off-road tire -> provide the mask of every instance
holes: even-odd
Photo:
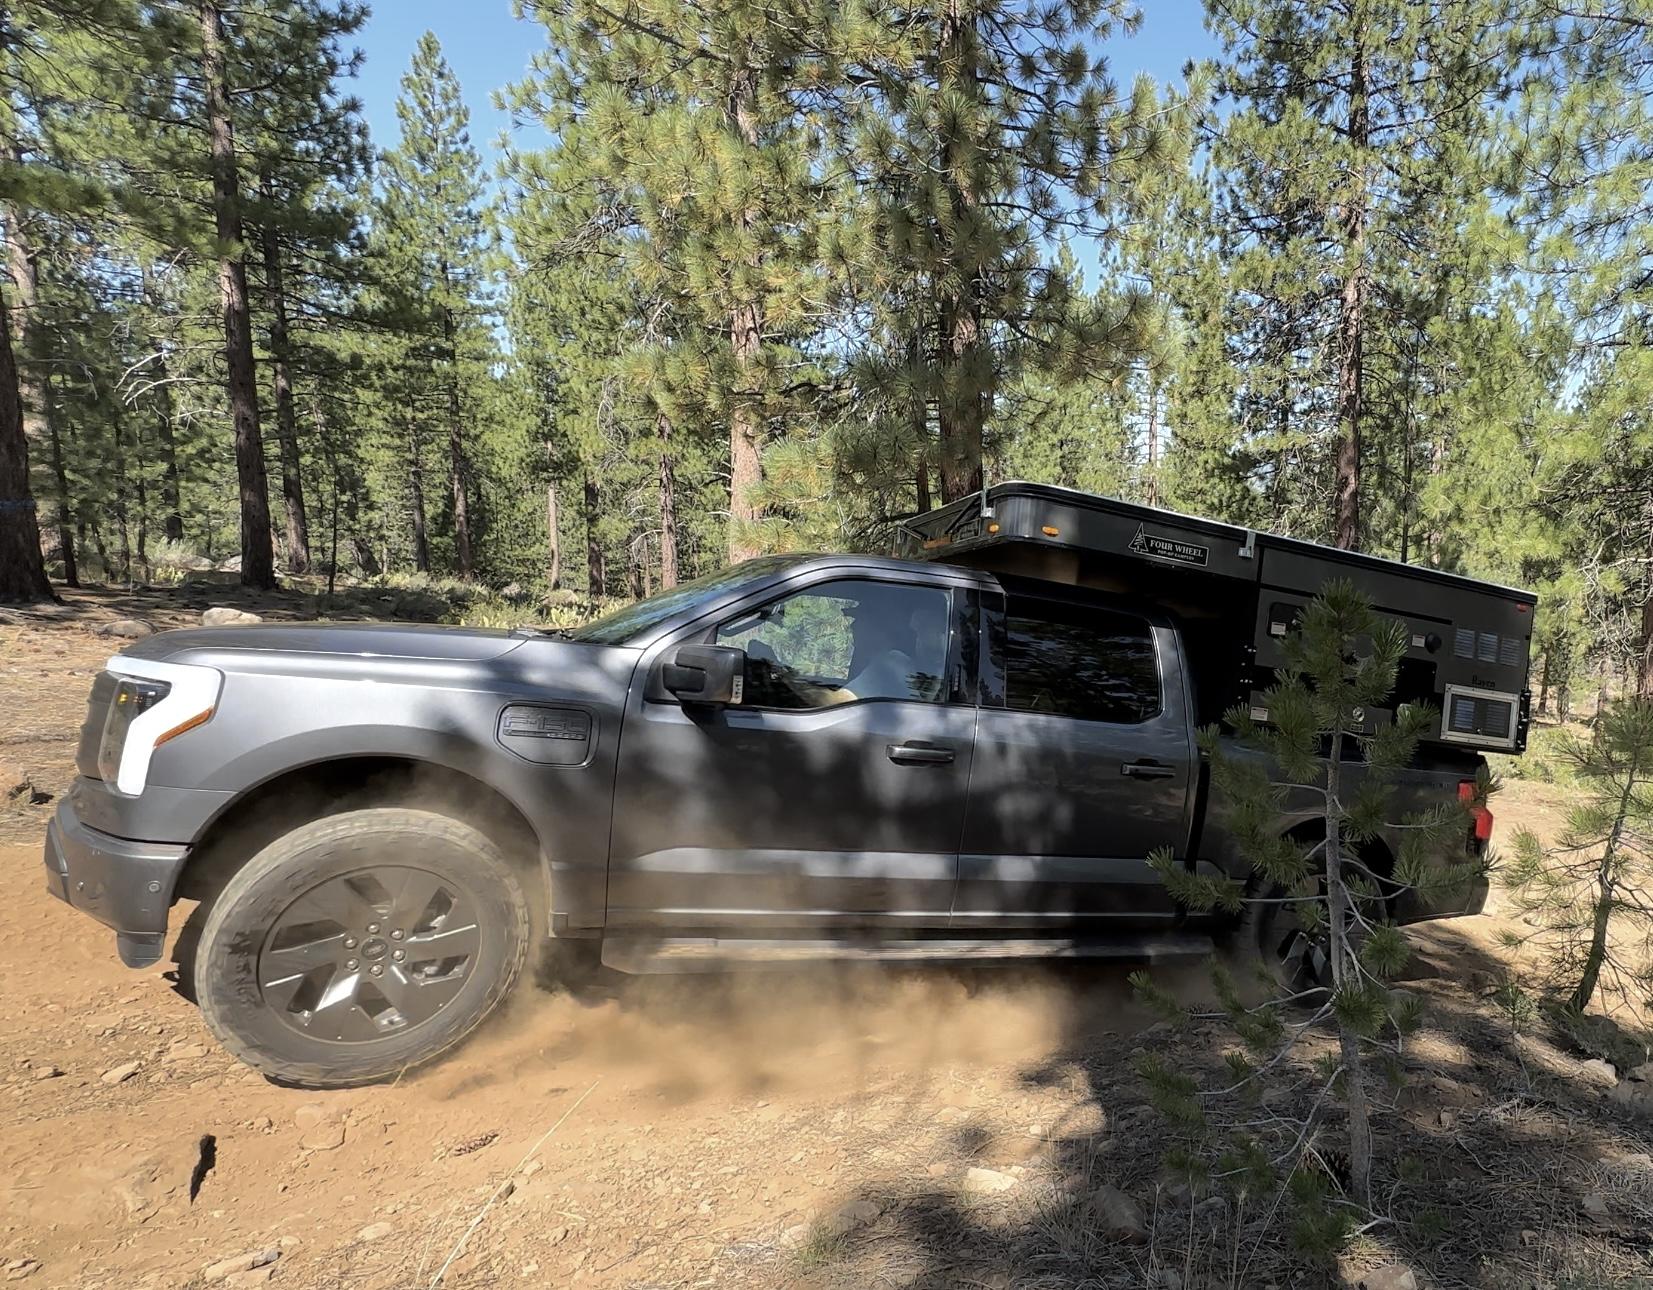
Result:
[[[376,807],[337,814],[302,825],[269,843],[240,868],[213,898],[191,956],[195,996],[207,1025],[231,1054],[279,1083],[316,1088],[350,1087],[380,1082],[439,1058],[466,1039],[499,1004],[520,978],[534,935],[530,904],[514,871],[499,848],[474,826],[435,812],[399,807]],[[299,1031],[266,996],[258,964],[268,936],[299,898],[332,880],[391,868],[421,870],[462,892],[473,906],[478,946],[459,989],[429,1017],[400,1030],[356,1042],[340,1042]]]

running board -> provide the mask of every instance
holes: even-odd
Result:
[[[1091,939],[1046,938],[945,940],[757,939],[733,938],[609,936],[603,939],[601,958],[605,967],[630,974],[698,973],[826,961],[879,962],[936,962],[1012,958],[1110,958],[1153,962],[1207,956],[1214,950],[1210,936],[1193,933],[1166,933]]]

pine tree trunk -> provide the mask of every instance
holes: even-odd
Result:
[[[660,584],[663,589],[676,587],[679,576],[677,546],[678,540],[675,486],[675,468],[669,446],[673,428],[670,418],[662,411],[657,418],[657,432],[660,443],[659,471]]]
[[[982,489],[982,432],[986,416],[991,366],[975,280],[966,278],[959,286],[943,290],[939,303],[940,317],[939,473],[944,505]],[[977,72],[973,18],[966,15],[963,0],[945,0],[940,19],[938,88],[973,99]],[[939,167],[951,213],[949,236],[956,241],[944,251],[954,262],[955,271],[966,257],[956,242],[980,199],[971,189],[964,169],[971,163],[963,141],[948,126],[942,130]]]
[[[1159,506],[1158,471],[1160,429],[1159,422],[1159,404],[1160,392],[1157,378],[1150,372],[1148,384],[1148,397],[1146,427],[1146,443],[1145,502],[1150,507]]]
[[[454,535],[456,572],[461,579],[471,579],[474,569],[473,547],[468,508],[468,486],[469,470],[465,447],[458,380],[456,330],[451,310],[445,306],[440,310],[447,372],[446,389],[449,441],[450,484]],[[448,269],[444,263],[441,277],[447,282]]]
[[[586,527],[588,594],[594,598],[602,598],[607,596],[606,556],[598,531],[600,512],[600,495],[599,486],[591,475],[587,474],[584,484],[584,516]]]
[[[11,324],[4,300],[0,296],[0,603],[21,603],[56,599],[45,574],[35,504],[29,477],[28,448],[18,374],[10,339]]]
[[[1636,696],[1642,699],[1653,698],[1653,494],[1649,494],[1644,511],[1644,522],[1648,536],[1647,559],[1645,566],[1643,598],[1641,609],[1637,645]]]
[[[1632,769],[1626,772],[1625,784],[1597,871],[1591,939],[1579,981],[1569,999],[1569,1007],[1582,1013],[1592,1000],[1607,954],[1609,929],[1616,898],[1618,860],[1627,823],[1634,804],[1637,779]]]
[[[267,483],[257,397],[236,154],[224,65],[222,15],[218,0],[200,0],[199,8],[205,105],[210,142],[214,215],[218,244],[220,289],[227,369],[227,392],[232,414],[240,499],[241,583],[252,588],[272,589],[276,586]]]
[[[163,352],[157,361],[157,379],[154,389],[158,409],[157,429],[162,461],[161,487],[164,536],[171,541],[180,543],[185,535],[181,511],[180,473],[176,448],[174,404],[168,366]]]
[[[413,532],[413,555],[416,572],[429,573],[430,557],[423,482],[422,444],[416,419],[410,410],[408,416],[410,509]]]
[[[57,514],[60,554],[64,567],[64,581],[67,586],[76,588],[80,586],[76,553],[75,526],[73,508],[62,438],[62,429],[56,417],[49,412],[46,420],[53,478],[57,494]],[[49,410],[53,401],[52,383],[49,374],[41,387]]]
[[[271,316],[268,336],[282,480],[287,560],[289,569],[296,574],[307,573],[312,565],[291,374],[290,334],[279,236],[273,224],[266,223],[262,231],[262,249]],[[261,179],[261,193],[269,204],[275,199],[267,176]]]
[[[1551,667],[1553,650],[1547,648],[1544,653],[1541,668],[1540,687],[1537,702],[1537,712],[1542,715],[1548,711],[1549,701]]]
[[[914,393],[909,410],[910,424],[916,446],[915,457],[915,509],[918,514],[927,513],[933,506],[930,484],[928,443],[929,437],[928,404],[923,392],[924,341],[920,328],[915,325],[908,347],[908,356],[912,386]]]
[[[1358,948],[1350,939],[1350,899],[1342,867],[1340,802],[1343,731],[1337,728],[1332,734],[1327,765],[1325,873],[1334,993],[1345,988]],[[1339,1019],[1338,1026],[1345,1102],[1348,1118],[1351,1186],[1356,1200],[1370,1212],[1372,1205],[1371,1181],[1373,1158],[1373,1144],[1364,1076],[1364,1059],[1358,1035],[1348,1024]]]
[[[547,591],[555,591],[559,587],[561,572],[561,554],[559,528],[559,512],[556,479],[552,477],[548,479],[546,490],[547,551]],[[549,444],[547,450],[550,456]]]
[[[1351,61],[1348,125],[1349,144],[1354,153],[1355,172],[1343,216],[1345,271],[1340,303],[1337,415],[1340,431],[1337,449],[1334,492],[1335,509],[1333,542],[1339,549],[1355,549],[1360,541],[1360,489],[1363,380],[1364,315],[1367,289],[1366,241],[1367,229],[1367,186],[1365,150],[1370,133],[1365,50],[1357,43]]]
[[[728,538],[729,560],[734,563],[761,553],[754,530],[763,513],[757,497],[763,485],[762,428],[758,407],[749,391],[757,381],[765,319],[762,300],[753,299],[739,302],[730,313],[730,337],[739,391],[733,401],[730,420],[730,517]],[[734,78],[728,113],[745,146],[757,148],[759,137],[755,115],[757,75],[753,69],[742,69]],[[759,212],[748,208],[739,219],[742,230],[751,230]],[[755,257],[748,262],[755,267],[759,262]]]

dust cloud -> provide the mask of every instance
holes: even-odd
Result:
[[[527,986],[452,1060],[437,1067],[423,1080],[436,1097],[450,1097],[488,1083],[543,1073],[569,1085],[600,1078],[677,1103],[734,1096],[839,1096],[852,1091],[921,1093],[977,1070],[1011,1065],[1030,1070],[1091,1044],[1124,1043],[1158,1018],[1131,995],[1127,965],[1108,963],[1035,964],[1011,962],[948,968],[843,963],[677,976],[603,975],[599,983],[568,993]],[[1156,970],[1156,979],[1182,994],[1202,992],[1209,969],[1196,964]]]

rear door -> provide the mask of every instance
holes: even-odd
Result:
[[[1154,925],[1176,918],[1178,910],[1147,863],[1149,852],[1166,845],[1181,855],[1188,837],[1197,759],[1178,642],[1171,626],[1162,618],[1083,593],[1039,595],[1011,589],[1002,608],[987,611],[987,665],[961,856],[954,922],[959,928]]]
[[[757,926],[946,926],[950,917],[974,742],[979,636],[976,592],[962,582],[916,570],[910,578],[828,572],[736,607],[673,638],[738,647],[748,655],[743,703],[710,711],[648,696],[646,686],[637,686],[623,726],[616,786],[608,899],[609,927],[746,929]],[[643,667],[658,667],[658,649]]]

